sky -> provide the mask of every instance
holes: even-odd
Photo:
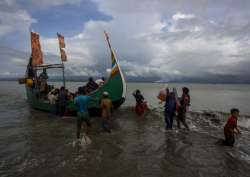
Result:
[[[25,69],[30,53],[30,31],[34,31],[40,34],[40,39],[45,63],[60,63],[57,36],[57,31],[65,36],[67,59],[66,65],[66,76],[89,76],[100,77],[106,74],[106,69],[110,67],[110,56],[103,33],[104,29],[109,33],[111,42],[126,78],[138,80],[167,81],[183,80],[209,82],[225,82],[250,83],[250,0],[244,0],[155,0],[58,0],[0,0],[0,77],[19,77],[24,75]]]

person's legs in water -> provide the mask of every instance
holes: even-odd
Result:
[[[228,146],[232,146],[233,148],[235,141],[234,134],[228,131],[224,131],[225,139],[223,142],[224,145]]]
[[[65,113],[66,105],[62,104],[59,106],[59,116],[62,117],[63,117]]]
[[[51,113],[56,115],[56,104],[51,104]]]
[[[60,113],[60,107],[58,102],[56,102],[56,115],[58,116]]]
[[[174,113],[170,113],[169,115],[170,121],[170,129],[174,128],[173,127],[173,121],[175,114]]]
[[[61,111],[62,113],[61,109],[61,105],[59,103],[58,108],[58,116],[61,116]]]
[[[186,112],[183,112],[181,121],[185,128],[188,129],[189,129],[189,128],[186,122]]]
[[[110,133],[111,132],[110,129],[108,121],[105,119],[103,119],[102,122],[102,126],[104,130],[105,131]]]
[[[144,111],[144,105],[142,104],[137,103],[135,109],[135,113],[136,111],[137,116],[139,116],[139,117],[143,115]]]
[[[166,126],[166,129],[169,129],[170,127],[170,118],[169,114],[165,109],[164,113]]]
[[[89,118],[87,118],[84,120],[86,125],[85,133],[88,137],[90,135],[90,131],[91,125]]]
[[[110,118],[108,118],[107,121],[110,131],[113,127],[112,122]]]
[[[80,137],[80,134],[81,128],[83,121],[85,122],[87,127],[85,129],[85,134],[88,135],[89,135],[90,131],[90,127],[91,125],[88,117],[88,113],[84,113],[78,112],[77,115],[77,139],[81,138]]]
[[[79,117],[77,117],[77,130],[76,135],[78,140],[80,137],[80,133],[83,120]]]
[[[181,128],[180,123],[181,122],[184,126],[186,129],[190,129],[189,128],[186,122],[186,112],[181,108],[178,113],[177,122],[178,129],[179,128]]]
[[[177,123],[177,127],[180,129],[181,128],[181,124],[180,124],[182,117],[182,112],[181,107],[178,112],[177,119],[176,118]]]

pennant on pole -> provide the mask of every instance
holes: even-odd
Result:
[[[58,38],[59,42],[60,49],[61,48],[65,48],[64,36],[60,35],[62,34],[57,33]]]
[[[61,59],[63,62],[67,61],[67,57],[66,53],[64,49],[65,47],[64,36],[60,35],[62,34],[57,33],[59,44],[60,51],[61,55]]]
[[[31,33],[31,41],[32,57],[32,65],[34,66],[38,65],[43,64],[43,56],[40,43],[39,38],[39,34],[32,32]]]
[[[64,61],[62,62],[67,61],[67,56],[65,50],[61,48],[60,50],[61,56],[61,60]]]

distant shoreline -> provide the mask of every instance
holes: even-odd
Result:
[[[146,83],[163,84],[167,83],[169,84],[173,83],[177,84],[175,83],[182,84],[229,84],[242,85],[240,84],[245,85],[249,85],[250,83],[250,82],[208,82],[204,81],[196,82],[180,81],[171,81],[167,82],[151,81],[135,80],[127,80],[128,83]],[[74,79],[66,79],[66,82],[85,82],[88,80],[86,79],[82,79],[78,80]],[[0,78],[0,82],[7,81],[18,81],[18,78]],[[63,80],[57,79],[49,79],[49,82],[59,82]]]

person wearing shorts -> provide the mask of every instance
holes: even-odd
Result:
[[[76,135],[78,140],[80,137],[80,133],[83,122],[85,122],[86,127],[85,132],[86,135],[89,135],[90,131],[91,124],[90,121],[88,111],[88,103],[90,102],[91,98],[90,96],[86,96],[86,92],[85,91],[81,86],[78,90],[78,95],[74,100],[74,102],[77,108],[77,130]]]
[[[102,126],[104,130],[110,133],[111,131],[112,126],[111,119],[111,114],[113,110],[113,105],[111,99],[109,98],[109,94],[108,92],[104,92],[103,95],[103,97],[101,101],[102,117]]]

